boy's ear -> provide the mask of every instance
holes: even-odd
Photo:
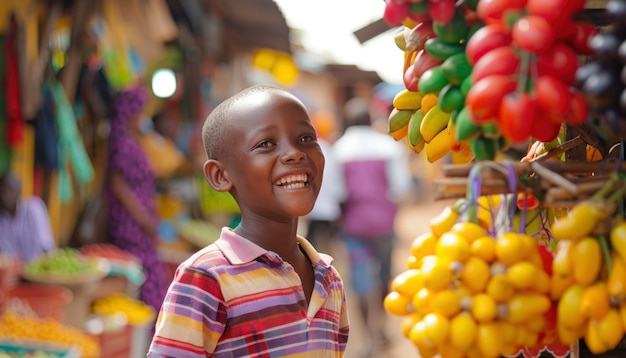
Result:
[[[233,186],[226,172],[225,171],[221,162],[214,160],[207,160],[204,165],[203,169],[205,177],[207,181],[211,186],[215,190],[221,192],[226,192],[230,190]]]

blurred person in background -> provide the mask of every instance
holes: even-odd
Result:
[[[357,297],[359,310],[370,338],[369,355],[374,354],[376,349],[387,345],[389,339],[384,335],[386,313],[383,306],[384,298],[387,294],[392,277],[392,254],[396,240],[394,227],[395,219],[401,197],[411,190],[412,184],[405,149],[390,136],[379,131],[372,126],[372,118],[368,101],[360,98],[353,98],[344,105],[346,131],[333,145],[338,160],[342,167],[346,191],[343,197],[340,235],[348,250],[350,269],[350,282]]]
[[[45,204],[41,198],[34,196],[21,200],[21,181],[11,173],[0,175],[0,252],[13,256],[24,262],[30,261],[45,253],[57,249],[53,236],[47,209]]]
[[[158,223],[154,201],[156,190],[155,174],[139,141],[142,131],[143,109],[147,100],[147,94],[143,87],[139,86],[117,93],[114,100],[114,113],[111,119],[111,130],[109,139],[108,176],[106,194],[109,216],[109,238],[113,244],[137,257],[141,262],[146,279],[142,285],[139,299],[158,311],[166,294],[170,279],[167,268],[158,256],[156,235]]]
[[[312,114],[311,119],[316,130],[317,134],[317,139],[326,160],[321,188],[314,207],[307,217],[308,221],[308,227],[306,236],[310,243],[320,251],[328,253],[332,251],[331,244],[338,236],[338,227],[341,214],[341,204],[345,193],[342,169],[337,159],[332,146],[332,142],[336,137],[336,118],[329,112],[319,111]]]

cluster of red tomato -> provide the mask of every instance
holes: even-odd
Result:
[[[573,87],[579,65],[577,55],[588,55],[593,52],[586,43],[597,32],[593,25],[583,21],[576,21],[572,18],[584,8],[585,0],[479,0],[476,12],[485,25],[470,38],[466,47],[466,54],[473,67],[471,76],[473,84],[466,97],[466,104],[472,122],[478,126],[495,122],[500,132],[509,142],[520,143],[531,137],[543,142],[548,142],[556,138],[563,123],[578,125],[586,121],[588,109],[585,98]]]

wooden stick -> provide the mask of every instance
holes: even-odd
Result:
[[[541,180],[545,180],[553,184],[561,187],[569,191],[574,194],[576,194],[578,188],[575,184],[568,180],[566,178],[535,162],[531,163],[531,167],[535,173],[537,173],[541,179]]]

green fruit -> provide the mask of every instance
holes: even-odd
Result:
[[[465,48],[465,43],[459,44],[453,44],[447,43],[437,38],[430,38],[425,42],[424,47],[425,51],[435,58],[441,61],[445,61],[449,57],[455,54],[464,52]]]
[[[419,91],[424,95],[429,94],[434,94],[438,95],[441,90],[449,83],[443,73],[441,66],[435,66],[428,70],[423,73],[419,80],[418,87]]]
[[[465,97],[461,91],[460,87],[451,84],[447,84],[440,92],[438,98],[438,104],[442,111],[449,113],[453,112],[454,110],[458,110],[464,107]]]
[[[448,23],[442,24],[434,21],[432,25],[433,31],[441,41],[451,44],[458,44],[466,40],[469,28],[461,7],[458,6],[453,17]]]
[[[455,139],[458,141],[466,141],[470,140],[479,136],[481,132],[481,127],[475,124],[472,119],[469,111],[468,107],[463,107],[459,112],[456,118],[456,135]]]
[[[441,65],[444,74],[450,83],[456,85],[460,85],[464,80],[470,76],[472,70],[472,66],[469,62],[465,53],[466,52],[460,52],[462,53],[455,54],[447,58]]]
[[[487,138],[483,136],[478,136],[470,141],[470,146],[477,160],[481,161],[494,160],[498,150],[498,146],[497,139],[493,139]]]

